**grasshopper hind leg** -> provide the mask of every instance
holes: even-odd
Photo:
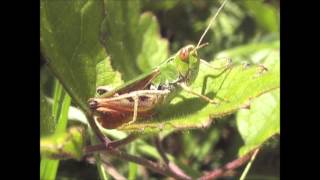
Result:
[[[222,60],[224,61],[223,64],[221,64],[217,66],[215,66],[202,59],[200,59],[200,63],[201,63],[205,65],[216,70],[223,70],[227,69],[231,67],[233,63],[231,58],[227,57],[223,57],[225,58],[220,58],[216,60]]]
[[[204,100],[210,102],[208,103],[217,104],[220,103],[216,101],[212,99],[211,99],[208,97],[194,91],[187,86],[183,83],[178,83],[179,86],[184,90],[194,95],[199,97]]]

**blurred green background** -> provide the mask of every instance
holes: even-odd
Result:
[[[279,58],[279,0],[234,0],[228,2],[202,42],[209,42],[209,46],[201,50],[201,59],[212,60],[222,57],[229,57],[235,62],[246,61],[250,63],[274,64]],[[208,171],[221,166],[237,157],[240,148],[245,144],[238,129],[239,118],[246,116],[246,112],[239,112],[217,121],[208,128],[200,130],[191,130],[173,133],[165,137],[164,142],[166,151],[175,158],[175,162],[189,174],[197,175],[201,172]],[[163,0],[140,0],[139,2],[141,12],[152,12],[156,17],[159,23],[161,37],[168,40],[170,55],[185,45],[197,42],[213,15],[221,5],[221,1],[205,0]],[[280,154],[279,150],[280,140],[278,135],[274,135],[268,141],[263,144],[263,148],[258,155],[252,166],[246,179],[280,179]],[[93,159],[88,157],[80,161],[70,160],[60,161],[56,179],[71,180],[98,179],[99,175],[96,166],[89,162]],[[48,97],[54,98],[55,87],[55,79],[46,67],[45,55],[41,54],[41,83],[42,92]],[[140,148],[133,149],[129,146],[127,150],[151,159],[157,159],[152,146],[152,139],[144,138],[135,145]],[[164,177],[139,166],[136,179],[160,179]],[[131,166],[126,162],[111,158],[110,161],[122,175],[127,175]],[[241,167],[235,172],[234,177],[227,177],[224,179],[238,179],[245,167]],[[144,71],[138,63],[137,71]],[[50,123],[40,127],[46,126],[50,129]],[[121,68],[113,67],[121,72]],[[68,101],[62,98],[61,102]],[[128,80],[124,74],[124,80]],[[42,127],[41,131],[46,131]]]

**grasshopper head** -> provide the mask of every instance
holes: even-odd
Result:
[[[199,46],[189,45],[186,46],[180,49],[177,55],[177,57],[175,63],[177,71],[181,77],[185,80],[187,84],[189,84],[193,82],[197,75],[199,70],[200,59],[198,56],[197,50],[207,45],[207,43],[204,44]]]
[[[188,62],[189,60],[189,56],[191,55],[195,56],[193,55],[197,55],[197,52],[195,50],[195,46],[193,45],[188,45],[186,46],[181,49],[180,48],[179,55],[180,59],[185,62]]]

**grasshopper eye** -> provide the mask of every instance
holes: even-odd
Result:
[[[107,92],[109,92],[105,89],[98,89],[96,90],[99,95],[101,95]]]
[[[181,49],[181,50],[179,54],[180,59],[181,57],[181,60],[185,61],[188,60],[189,54],[188,48],[185,48]]]

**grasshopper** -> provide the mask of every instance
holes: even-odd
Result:
[[[227,0],[225,0],[211,20],[201,37],[197,45],[188,45],[182,48],[175,54],[163,62],[157,67],[148,73],[143,74],[119,87],[109,90],[108,88],[100,87],[97,89],[98,97],[89,100],[89,105],[98,117],[98,121],[106,128],[114,128],[132,119],[130,123],[136,122],[137,117],[146,117],[152,114],[153,110],[160,105],[168,103],[183,90],[188,92],[210,103],[216,103],[213,99],[196,92],[189,88],[189,87],[195,80],[198,74],[200,63],[202,63],[213,68],[220,69],[224,69],[232,63],[228,60],[224,66],[220,67],[214,67],[205,61],[199,58],[197,50],[208,44],[201,44],[202,40],[217,16],[225,4]]]
[[[147,117],[152,115],[152,111],[156,106],[158,104],[164,100],[166,94],[170,92],[167,90],[158,90],[154,88],[151,84],[152,80],[160,74],[159,68],[155,70],[149,73],[141,75],[138,77],[118,87],[113,89],[107,86],[101,86],[97,88],[98,97],[94,98],[90,98],[88,102],[90,108],[94,113],[97,117],[97,121],[105,128],[110,129],[118,127],[123,124],[130,121],[131,117],[133,122],[139,117]]]
[[[94,98],[89,100],[89,104],[90,108],[94,110],[94,111],[97,116],[97,121],[105,128],[109,129],[116,128],[127,122],[133,123],[139,117],[148,117],[152,115],[153,111],[157,105],[161,103],[170,92],[169,90],[154,90],[148,89],[150,90],[138,90],[127,93],[121,95],[117,94],[109,98]],[[101,87],[96,90],[99,91],[106,91],[105,87]]]

